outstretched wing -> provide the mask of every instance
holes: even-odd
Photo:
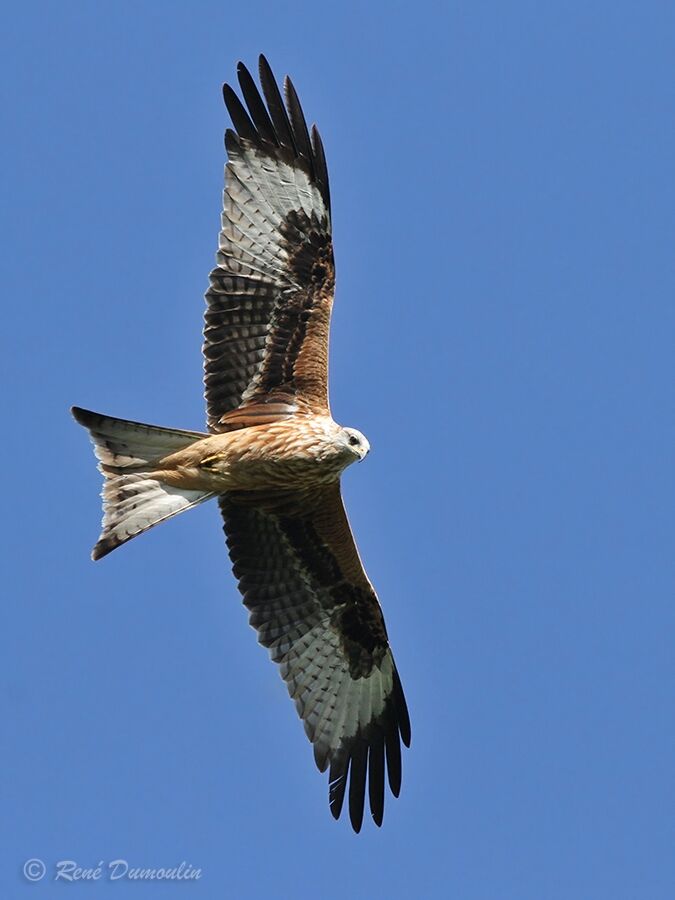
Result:
[[[411,725],[377,597],[362,567],[342,502],[339,483],[319,491],[270,494],[264,497],[256,492],[231,493],[219,499],[235,576],[260,640],[277,663],[312,744],[318,769],[329,771],[329,802],[334,818],[339,818],[349,777],[349,815],[355,832],[361,828],[367,782],[371,814],[379,826],[383,819],[385,767],[392,793],[398,797],[401,780],[401,740],[409,747]]]
[[[248,111],[228,84],[223,87],[224,99],[236,130],[227,130],[225,140],[228,157],[217,265],[210,276],[204,334],[205,386],[209,429],[216,432],[227,426],[219,420],[226,414],[242,406],[271,419],[303,407],[317,413],[328,411],[327,375],[330,314],[333,300],[334,275],[328,178],[323,146],[315,126],[309,132],[291,79],[284,79],[285,106],[266,58],[260,56],[260,77],[265,104],[248,70],[240,63],[238,67],[239,83]]]

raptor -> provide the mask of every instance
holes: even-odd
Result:
[[[104,479],[102,533],[91,554],[96,560],[159,523],[212,498],[219,503],[235,577],[259,640],[277,663],[312,744],[317,768],[329,772],[329,806],[338,819],[346,796],[353,830],[361,828],[367,792],[372,819],[382,825],[386,778],[395,797],[401,786],[401,743],[410,746],[409,716],[378,599],[360,560],[341,498],[340,477],[346,467],[368,455],[369,443],[360,431],[339,425],[331,417],[328,394],[328,341],[335,280],[328,173],[322,142],[315,125],[309,131],[291,79],[284,80],[284,99],[265,57],[259,57],[260,90],[243,63],[237,69],[243,102],[228,84],[222,90],[234,128],[226,131],[227,166],[219,246],[207,293],[203,347],[208,431],[203,433],[141,424],[73,407],[74,418],[89,431]]]

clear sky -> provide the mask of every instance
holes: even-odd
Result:
[[[76,893],[83,898],[457,898],[461,900],[671,900],[675,894],[675,614],[672,565],[672,457],[675,9],[670,2],[223,3],[29,3],[5,12],[0,40],[2,144],[3,458],[2,796],[0,895],[8,900]],[[359,836],[329,815],[326,788],[281,679],[249,627],[229,566],[216,505],[191,511],[94,564],[88,559],[100,522],[99,477],[86,436],[67,414],[71,403],[138,420],[198,429],[204,422],[200,355],[203,297],[216,246],[227,118],[219,90],[241,58],[253,67],[264,50],[278,76],[291,72],[309,119],[320,124],[331,173],[338,282],[331,346],[333,411],[337,420],[363,430],[374,448],[366,463],[347,472],[343,485],[362,556],[380,595],[411,713],[413,736],[398,802],[388,797],[382,830],[367,820]],[[188,863],[203,870],[200,881],[176,886],[101,882],[63,888],[51,880],[59,859],[92,866],[119,858],[144,867]],[[31,856],[45,860],[47,878],[32,885],[20,873]]]

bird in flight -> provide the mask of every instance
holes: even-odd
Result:
[[[266,58],[259,57],[260,92],[246,66],[238,64],[238,78],[244,104],[228,84],[222,90],[234,128],[226,131],[227,164],[219,246],[207,293],[203,345],[208,432],[202,433],[141,424],[73,407],[74,418],[89,431],[104,479],[102,533],[91,554],[97,560],[154,525],[214,497],[218,502],[235,577],[259,639],[281,671],[313,749],[319,771],[329,770],[329,806],[337,820],[347,792],[350,821],[356,833],[362,826],[366,789],[372,818],[379,827],[384,815],[385,773],[392,793],[398,797],[401,781],[401,742],[410,746],[410,720],[378,600],[360,559],[341,498],[340,475],[346,467],[368,455],[369,443],[358,430],[338,425],[331,417],[328,394],[328,340],[335,281],[328,174],[322,141],[314,125],[309,132],[292,80],[284,79],[285,103]]]

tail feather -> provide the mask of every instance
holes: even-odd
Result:
[[[212,493],[169,486],[156,477],[158,464],[161,459],[208,436],[204,433],[162,428],[110,417],[74,407],[72,413],[77,422],[89,431],[104,479],[103,493],[103,518],[101,535],[92,552],[92,558],[97,560],[132,538],[165,520],[212,497]]]
[[[126,468],[150,464],[207,436],[203,433],[154,426],[103,415],[74,406],[71,411],[75,420],[89,431],[98,458],[102,464],[122,468]]]

